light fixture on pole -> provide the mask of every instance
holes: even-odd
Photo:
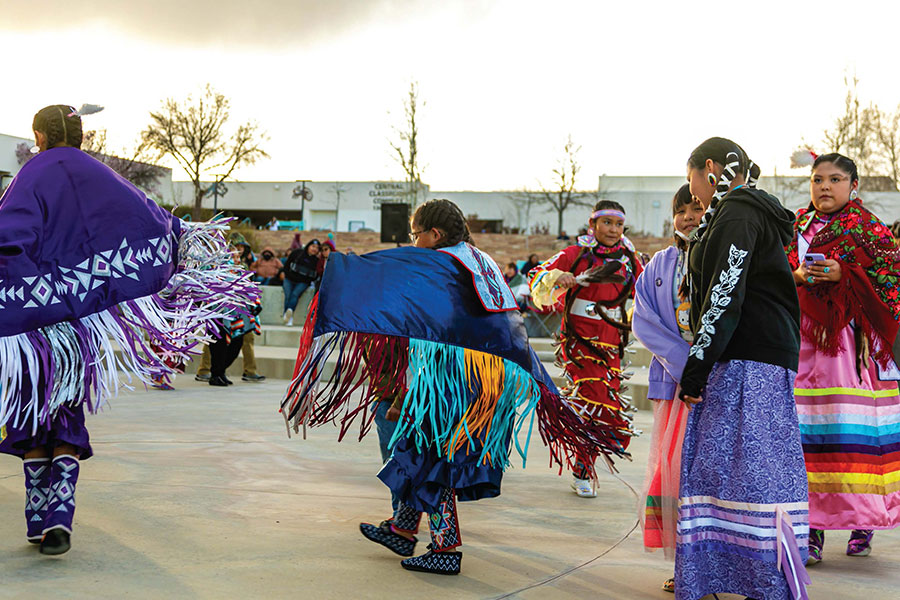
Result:
[[[212,195],[214,199],[214,214],[218,214],[218,208],[217,204],[219,195],[224,197],[227,194],[228,190],[224,183],[225,175],[215,175],[215,181],[209,186],[205,192],[206,197]]]
[[[295,199],[300,198],[301,202],[300,212],[301,224],[300,231],[305,230],[305,205],[306,201],[311,201],[313,198],[313,194],[312,190],[306,187],[306,183],[310,183],[310,180],[295,180],[295,183],[301,184],[296,186],[295,187],[292,192],[292,197]]]

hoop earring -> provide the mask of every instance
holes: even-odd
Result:
[[[855,201],[858,197],[858,194],[856,190],[854,189],[853,191],[852,189],[849,196],[851,201]]]
[[[717,180],[714,174],[710,173],[709,175],[708,173],[708,179],[709,183],[712,187],[716,187],[717,181]]]

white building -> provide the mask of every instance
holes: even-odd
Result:
[[[380,205],[389,202],[405,202],[407,188],[405,182],[389,181],[354,182],[296,181],[271,181],[267,182],[225,182],[226,193],[215,198],[211,195],[204,198],[203,207],[226,210],[251,219],[256,225],[263,225],[273,217],[299,225],[302,204],[308,230],[356,231],[361,229],[380,230]],[[628,227],[633,231],[660,236],[668,231],[667,225],[671,220],[671,200],[678,188],[686,182],[684,176],[604,176],[599,177],[596,196],[620,202],[626,209]],[[557,213],[545,204],[530,201],[520,192],[433,191],[426,186],[418,199],[446,198],[459,205],[464,214],[479,221],[478,230],[483,227],[529,231],[535,226],[547,226],[549,231],[556,232]],[[779,197],[788,208],[794,210],[809,203],[808,180],[803,177],[762,177],[759,186]],[[900,217],[900,192],[868,192],[863,189],[862,194],[867,205],[889,224]],[[194,194],[191,182],[164,180],[158,186],[164,204],[191,206]],[[19,168],[15,153],[18,143],[33,144],[31,140],[0,134],[0,172],[16,173]],[[563,229],[571,235],[586,225],[590,207],[573,206],[564,214]],[[305,187],[312,195],[302,202],[299,192]],[[205,190],[211,183],[203,183]]]

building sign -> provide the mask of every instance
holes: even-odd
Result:
[[[387,203],[404,203],[409,202],[410,193],[407,184],[403,182],[379,182],[374,184],[374,188],[369,190],[369,195],[373,203],[373,209],[380,210],[381,205]]]

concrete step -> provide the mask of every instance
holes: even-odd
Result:
[[[297,355],[297,348],[258,345],[255,347],[258,373],[273,379],[291,380]],[[629,389],[626,393],[632,397],[632,402],[638,409],[650,409],[650,404],[647,399],[648,379],[648,370],[644,368],[629,368],[635,374],[626,384]],[[561,369],[551,361],[542,362],[558,387],[565,385],[565,380]],[[226,372],[232,379],[241,377],[243,373],[242,359],[238,358]],[[199,357],[192,362],[186,365],[184,377],[195,375],[199,364]],[[324,376],[328,378],[333,372],[335,361],[331,360],[326,363]]]
[[[262,327],[262,335],[257,337],[256,347],[282,347],[292,349],[296,352],[302,332],[302,328],[295,326],[289,327],[281,325],[272,325]],[[555,350],[553,338],[530,338],[530,343],[541,361],[547,363],[555,363]],[[627,354],[632,367],[649,367],[652,354],[636,340],[629,349],[635,351]]]
[[[631,396],[633,405],[640,410],[651,410],[651,404],[648,398],[649,376],[649,370],[646,368],[630,368],[627,370],[633,372],[633,376],[629,379],[623,382],[623,386],[628,388],[624,390],[625,395]],[[566,384],[566,380],[561,369],[553,363],[544,362],[543,365],[552,378],[557,387],[561,388]]]

